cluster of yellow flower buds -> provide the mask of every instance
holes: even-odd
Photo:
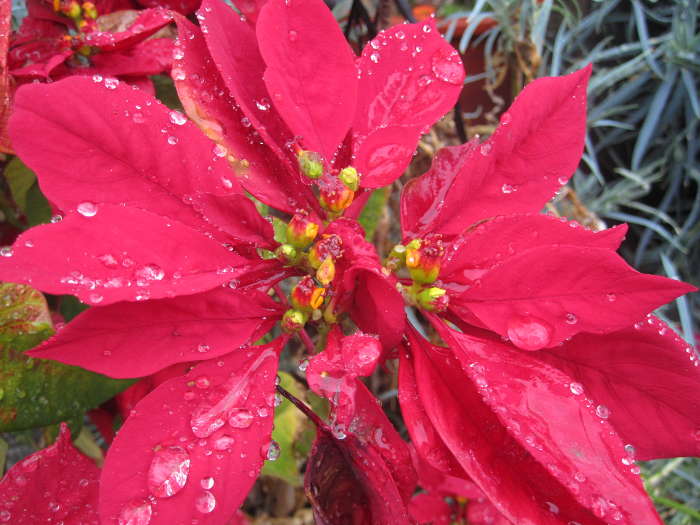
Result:
[[[300,171],[307,177],[317,182],[319,193],[319,201],[322,207],[329,212],[330,217],[334,217],[339,215],[352,204],[356,192],[359,188],[360,175],[353,166],[344,167],[337,175],[325,172],[323,160],[318,153],[300,149],[296,151]]]
[[[53,0],[53,8],[55,12],[60,13],[73,20],[79,30],[86,31],[93,27],[98,16],[97,8],[93,2],[87,1],[81,3],[76,0]]]

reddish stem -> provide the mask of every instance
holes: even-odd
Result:
[[[297,333],[300,339],[306,348],[309,355],[313,355],[317,352],[314,344],[307,332],[302,328]]]
[[[277,385],[276,388],[278,392],[293,404],[304,414],[313,421],[316,426],[329,433],[330,430],[324,421],[310,408],[304,403],[289,392],[279,385]]]
[[[285,307],[289,306],[287,299],[279,283],[276,283],[273,287],[274,290],[279,299],[281,304]]]

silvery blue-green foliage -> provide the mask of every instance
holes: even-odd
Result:
[[[582,203],[609,223],[628,222],[632,228],[622,251],[641,270],[700,283],[700,86],[700,59],[699,0],[605,0],[586,2],[567,0],[476,0],[469,8],[457,9],[449,16],[448,39],[453,37],[459,21],[469,17],[470,24],[459,40],[460,51],[484,42],[487,72],[468,77],[466,82],[496,77],[493,56],[510,53],[523,41],[533,46],[540,58],[537,76],[561,75],[593,62],[594,70],[589,87],[589,122],[584,159],[571,183]],[[672,525],[700,524],[700,461],[688,458],[648,462],[644,467],[647,486],[666,522]],[[700,293],[677,299],[675,309],[667,309],[660,314],[679,320],[685,338],[694,345],[700,307]],[[475,37],[476,23],[492,17],[500,24]]]

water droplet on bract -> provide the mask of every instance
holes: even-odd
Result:
[[[574,476],[574,479],[579,482],[582,483],[586,481],[586,478],[584,474],[580,472],[576,472]]]
[[[247,128],[251,126],[251,122],[250,121],[247,117],[243,117],[242,119],[241,117],[241,124],[245,127]]]
[[[169,136],[167,139],[167,143],[171,145],[174,145],[178,143],[178,138],[174,136]]]
[[[267,460],[272,461],[276,461],[279,457],[281,452],[279,444],[275,441],[271,441],[264,449],[265,449],[263,457]]]
[[[184,58],[185,54],[181,47],[176,45],[173,50],[173,51],[172,55],[174,60],[180,60]]]
[[[433,79],[428,75],[422,75],[418,78],[417,83],[419,87],[425,87],[430,85],[433,81]],[[426,132],[430,130],[430,129],[429,125]]]
[[[299,364],[298,367],[299,371],[301,372],[305,372],[307,369],[309,365],[309,363],[308,359],[302,359]]]
[[[565,322],[568,324],[573,325],[577,323],[578,319],[576,315],[570,312],[566,314],[565,318]]]
[[[264,111],[265,111],[269,110],[271,106],[269,101],[265,98],[262,99],[256,102],[256,106],[259,110]]]
[[[609,409],[606,406],[602,405],[598,405],[596,408],[596,415],[602,419],[606,419],[609,417],[610,413]]]
[[[458,52],[451,48],[442,48],[437,51],[433,55],[431,60],[432,64],[432,71],[436,78],[440,80],[451,84],[458,85],[462,83],[464,75],[464,68]]]
[[[11,517],[12,517],[10,512],[6,510],[2,510],[1,512],[0,510],[0,522],[6,523],[10,521]]]
[[[507,326],[507,336],[514,345],[522,349],[531,351],[543,348],[549,344],[551,340],[552,330],[548,323],[535,317],[523,316],[515,316],[508,321]]]
[[[195,506],[198,511],[205,514],[210,513],[215,509],[216,504],[216,500],[213,494],[210,491],[206,491],[196,498],[195,502]]]
[[[213,445],[215,449],[220,451],[227,450],[231,448],[235,442],[235,440],[233,437],[226,435],[222,435],[214,441]]]
[[[50,222],[55,224],[56,223],[61,222],[61,221],[63,218],[64,217],[60,214],[55,214],[50,218]]]
[[[512,120],[512,117],[510,113],[506,112],[501,115],[500,121],[501,125],[507,126]]]
[[[402,40],[404,39],[406,35],[405,34],[403,31],[397,31],[395,35],[397,39]]]
[[[480,145],[480,152],[482,156],[487,156],[491,153],[492,147],[493,146],[489,143],[487,142]]]
[[[195,381],[195,386],[200,389],[207,389],[211,384],[211,383],[208,377],[204,376],[199,376]]]
[[[254,417],[252,413],[246,409],[241,408],[235,409],[229,413],[228,423],[231,427],[240,429],[249,428],[252,424]]]
[[[188,478],[190,467],[190,458],[188,452],[183,448],[175,446],[171,447],[167,447],[156,450],[147,475],[147,485],[149,490],[154,496],[162,498],[170,497],[178,493],[185,485]]]
[[[580,383],[572,382],[569,387],[572,394],[576,395],[580,395],[583,393],[584,389],[582,385]]]
[[[639,475],[641,471],[640,467],[636,465],[635,465],[630,468],[630,471],[632,474]]]
[[[104,298],[102,297],[104,296],[95,293],[91,293],[88,298],[88,301],[92,304],[98,304],[102,302]]]
[[[634,446],[630,444],[625,444],[624,448],[629,458],[634,458],[636,453],[636,450]]]
[[[378,53],[372,53],[370,56],[370,60],[374,63],[378,63],[381,55]]]
[[[219,429],[224,426],[225,422],[224,418],[219,414],[212,411],[212,406],[208,405],[202,405],[195,410],[190,421],[191,429],[194,435],[200,438],[207,438]]]
[[[135,112],[132,116],[132,119],[135,123],[140,124],[145,122],[145,118],[143,114],[139,112]]]
[[[104,86],[108,89],[112,90],[116,89],[119,84],[120,83],[118,79],[114,78],[105,78],[104,81]]]
[[[269,414],[269,412],[267,408],[265,407],[259,407],[257,411],[258,416],[261,417],[267,417]]]
[[[92,77],[93,82],[97,83],[101,83],[103,81],[103,77],[102,76],[98,74],[94,74]]]
[[[278,393],[276,392],[274,395],[274,399],[273,404],[276,408],[277,407],[282,404],[282,396]]]
[[[552,502],[547,501],[545,504],[547,507],[548,511],[554,514],[558,514],[559,512],[559,507],[555,504]]]
[[[149,263],[135,270],[134,275],[137,280],[137,285],[142,286],[147,285],[149,281],[159,281],[163,279],[165,275],[165,273],[162,268],[155,264]]]
[[[606,299],[610,302],[612,302],[616,301],[616,294],[612,293],[608,293],[607,295],[606,293]]]
[[[187,122],[187,118],[180,112],[175,110],[173,110],[169,112],[169,116],[170,122],[171,122],[176,125],[183,125]]]
[[[210,350],[210,346],[202,343],[197,346],[197,351],[200,353],[205,353],[209,351]]]
[[[13,248],[10,246],[3,246],[0,250],[0,256],[5,257],[12,257],[13,255]]]
[[[510,194],[518,190],[515,186],[508,184],[503,184],[501,188],[502,193],[506,194]]]
[[[339,440],[343,440],[346,439],[347,435],[345,431],[345,426],[341,424],[336,424],[331,427],[331,431],[334,437]]]
[[[174,80],[181,81],[186,79],[186,74],[184,70],[177,68],[173,68],[171,73]]]
[[[97,214],[98,208],[94,203],[90,202],[83,202],[77,205],[77,209],[78,213],[85,217],[93,217]]]
[[[215,482],[214,478],[210,476],[211,477],[206,477],[201,479],[200,482],[200,486],[204,489],[208,490],[210,489],[214,486]]]
[[[142,500],[135,500],[124,506],[120,512],[118,519],[118,525],[147,525],[150,523],[152,514],[152,508],[149,502]]]
[[[429,33],[431,32],[431,28],[429,24],[428,26],[427,24],[422,26],[422,31],[425,33]]]
[[[288,38],[290,42],[296,42],[298,39],[298,34],[296,31],[292,30],[291,29],[288,33]]]

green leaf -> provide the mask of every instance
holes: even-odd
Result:
[[[286,243],[287,239],[287,232],[286,234],[287,223],[276,217],[273,217],[273,222],[272,222],[274,233],[274,240],[279,243],[282,244]]]
[[[34,347],[52,335],[54,331],[45,299],[41,293],[27,286],[9,283],[0,283],[0,431],[12,431],[44,426],[81,417],[84,412],[97,406],[132,384],[132,380],[116,380],[78,368],[50,361],[27,357],[23,352]]]
[[[24,212],[27,218],[27,222],[30,227],[49,222],[52,214],[50,205],[48,201],[41,191],[38,185],[34,184],[28,191],[26,195],[26,208]]]
[[[24,213],[27,208],[27,194],[32,187],[36,182],[36,176],[18,157],[14,157],[7,164],[5,168],[4,175],[7,181],[13,199],[20,210]]]
[[[280,456],[274,461],[265,461],[262,474],[279,478],[294,486],[300,486],[301,480],[295,450],[295,443],[299,436],[306,418],[302,413],[287,400],[283,398],[281,404],[275,408],[274,427],[271,438],[280,445]],[[295,380],[290,374],[279,371],[280,385],[296,397],[302,399],[304,398],[304,391],[302,385]]]
[[[358,221],[363,227],[366,233],[366,239],[371,242],[374,236],[378,224],[382,216],[390,194],[389,187],[375,189],[369,198],[360,215]]]

